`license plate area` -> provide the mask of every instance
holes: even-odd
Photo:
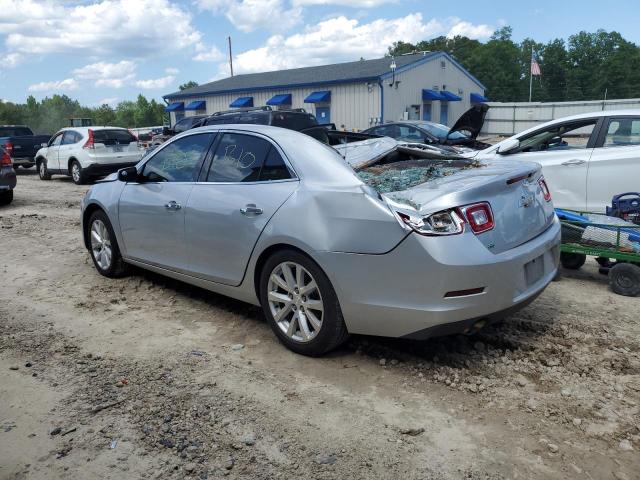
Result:
[[[544,273],[544,255],[537,257],[524,265],[524,269],[525,273],[525,278],[527,286],[533,285],[543,277]]]

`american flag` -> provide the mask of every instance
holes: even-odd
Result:
[[[532,52],[531,62],[531,66],[530,68],[532,77],[533,76],[541,76],[541,70],[539,65],[534,54]]]

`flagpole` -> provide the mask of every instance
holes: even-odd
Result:
[[[530,76],[529,95],[529,102],[533,101],[532,100],[532,79],[533,75],[532,72],[533,52],[533,45],[531,48],[530,68]]]

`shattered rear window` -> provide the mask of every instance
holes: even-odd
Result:
[[[362,181],[380,193],[387,193],[401,191],[440,178],[452,175],[462,170],[481,167],[482,163],[475,160],[453,160],[449,161],[416,160],[412,161],[405,161],[373,166],[355,172]]]

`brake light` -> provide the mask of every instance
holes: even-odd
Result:
[[[0,158],[0,166],[10,166],[12,165],[12,161],[11,157],[5,147],[3,151],[2,155]]]
[[[545,177],[540,177],[539,181],[538,182],[543,194],[544,199],[548,202],[551,201],[551,194],[545,179],[543,178]]]
[[[421,235],[428,236],[443,236],[459,234],[464,231],[464,221],[454,209],[434,213],[424,218],[412,216],[404,212],[396,211],[396,216],[403,226],[407,227],[412,230]]]
[[[7,142],[6,144],[5,142],[4,148],[9,156],[11,156],[13,153],[13,145],[11,142]]]
[[[83,146],[84,149],[93,149],[95,148],[94,141],[94,133],[92,129],[88,129],[88,138],[84,145]]]
[[[469,224],[472,230],[476,235],[493,229],[495,225],[491,208],[489,202],[483,202],[475,204],[460,207],[460,212]]]

